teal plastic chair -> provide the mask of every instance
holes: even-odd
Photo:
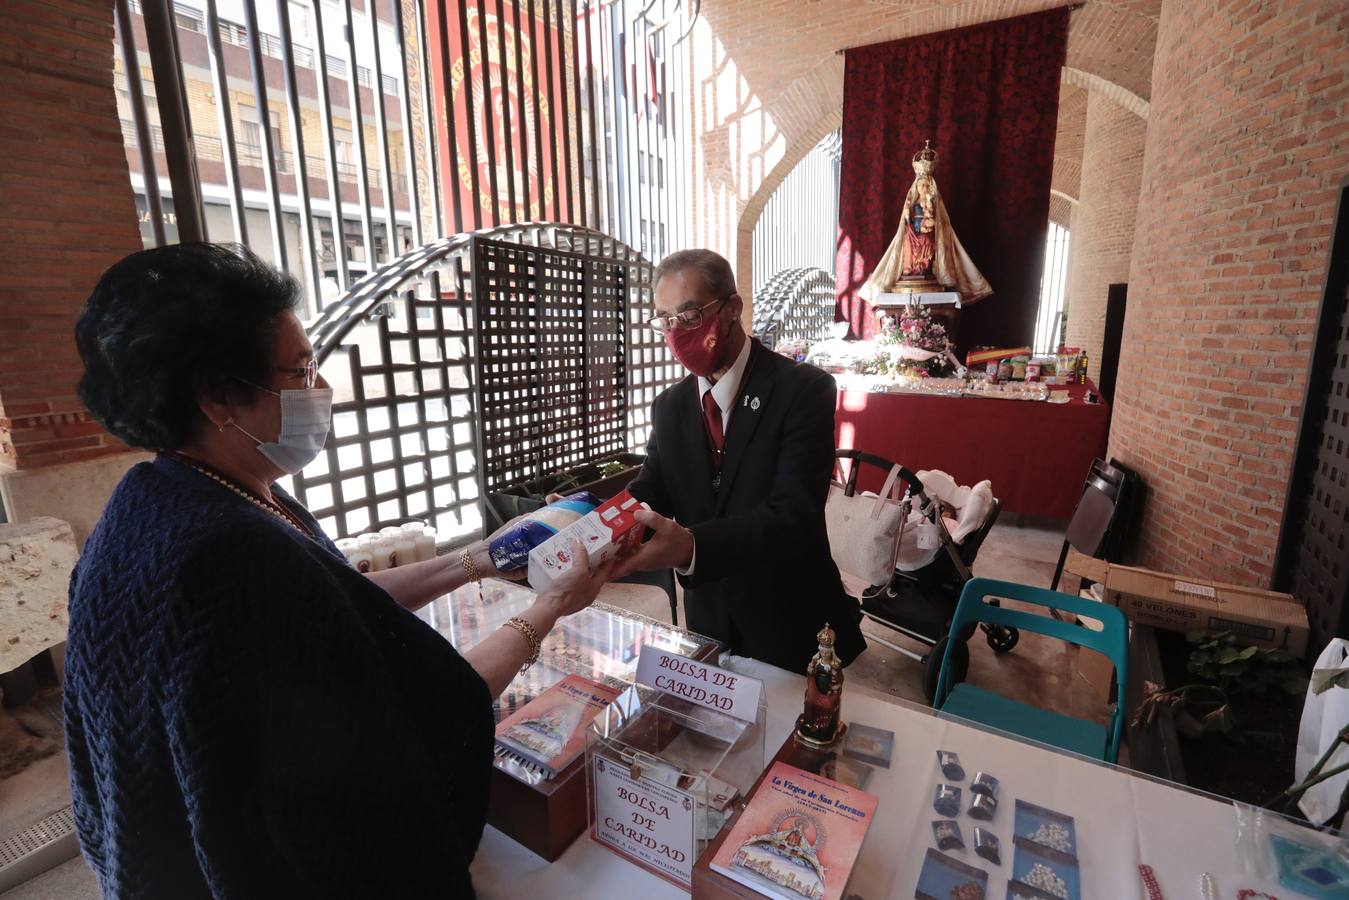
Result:
[[[1024,704],[963,682],[958,683],[951,662],[952,642],[948,642],[942,661],[933,707],[946,713],[1094,758],[1116,763],[1124,724],[1123,699],[1127,682],[1127,619],[1117,607],[1050,590],[1003,581],[975,578],[964,586],[948,633],[956,635],[977,623],[984,622],[1039,633],[1100,652],[1110,659],[1115,669],[1116,701],[1108,727]],[[990,597],[1017,600],[1103,622],[1103,631],[1094,631],[1072,621],[1064,621],[1003,606],[991,606],[985,600]]]

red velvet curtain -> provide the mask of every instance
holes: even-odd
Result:
[[[857,295],[897,231],[904,197],[913,179],[912,158],[928,138],[940,155],[934,173],[955,233],[995,293],[957,313],[956,341],[962,349],[978,345],[1015,346],[1031,342],[1036,316],[1047,228],[1061,69],[1065,62],[1069,10],[1059,9],[850,50],[846,52],[837,264],[837,320],[849,321],[853,337],[872,337],[877,326],[869,305]]]

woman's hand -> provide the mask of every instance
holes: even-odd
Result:
[[[579,542],[573,542],[571,548],[574,558],[571,567],[563,573],[546,589],[540,593],[537,602],[554,619],[573,614],[591,605],[596,598],[599,591],[611,578],[617,560],[613,559],[593,569],[589,565],[588,553]]]

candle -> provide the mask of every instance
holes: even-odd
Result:
[[[374,540],[370,541],[367,545],[372,557],[371,564],[371,571],[381,571],[393,567],[395,563],[393,558],[396,551],[391,541],[380,536],[374,536]]]
[[[424,561],[436,558],[436,531],[431,528],[422,528],[420,532],[413,537],[416,544],[416,561]]]
[[[411,564],[417,561],[417,549],[415,540],[409,535],[402,531],[397,535],[387,539],[386,543],[391,549],[390,566],[394,567]]]

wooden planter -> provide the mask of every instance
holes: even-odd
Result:
[[[611,498],[622,490],[636,477],[645,458],[642,454],[624,453],[602,463],[587,464],[566,472],[523,483],[500,491],[486,493],[484,506],[485,529],[489,534],[514,517],[542,508],[546,495],[555,492],[567,494],[588,490],[602,500]],[[607,462],[620,462],[626,467],[623,471],[607,477],[601,477],[600,467]]]

